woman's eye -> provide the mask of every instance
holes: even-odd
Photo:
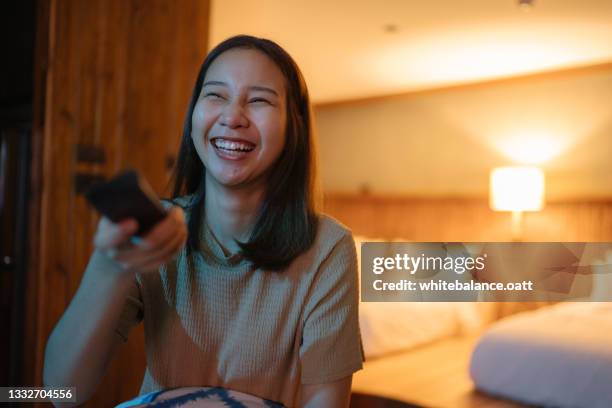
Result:
[[[204,97],[211,99],[219,99],[223,98],[217,93],[213,92],[212,92],[205,93]]]
[[[251,103],[254,103],[261,102],[269,104],[272,104],[267,99],[261,98],[254,98],[248,101]]]

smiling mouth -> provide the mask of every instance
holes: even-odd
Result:
[[[211,144],[217,149],[223,152],[232,153],[247,153],[252,151],[255,149],[255,145],[249,142],[243,141],[238,141],[221,138],[211,138]]]

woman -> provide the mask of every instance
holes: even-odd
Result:
[[[142,394],[179,387],[212,386],[244,393],[289,406],[337,407],[348,406],[352,373],[361,368],[363,359],[357,313],[358,298],[355,249],[351,233],[335,221],[316,212],[314,192],[314,151],[307,89],[297,65],[281,47],[271,41],[239,35],[222,42],[209,53],[200,70],[187,114],[175,176],[174,198],[166,204],[170,214],[137,244],[128,244],[138,225],[131,219],[114,225],[103,217],[96,232],[95,249],[77,294],[49,339],[46,351],[44,377],[46,385],[76,385],[81,402],[91,396],[116,348],[126,339],[130,328],[144,319],[147,357],[147,368],[141,390]]]

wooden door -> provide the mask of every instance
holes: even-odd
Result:
[[[98,177],[109,177],[124,168],[135,168],[145,176],[157,192],[163,196],[169,179],[169,168],[177,151],[185,113],[198,68],[206,52],[208,32],[209,0],[47,0],[39,2],[35,87],[35,119],[33,135],[31,213],[29,249],[30,259],[27,296],[26,354],[26,384],[41,384],[44,349],[49,334],[75,293],[92,250],[92,240],[98,217],[85,201],[81,191],[89,181]],[[102,385],[87,406],[108,407],[136,395],[143,377],[144,363],[143,332],[140,326],[114,359]]]

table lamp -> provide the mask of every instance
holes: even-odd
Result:
[[[538,211],[542,209],[544,204],[544,189],[545,181],[543,172],[539,167],[516,166],[511,166],[507,167],[499,167],[492,170],[490,176],[490,207],[495,211],[508,211],[512,212],[512,237],[513,241],[520,241],[522,238],[522,213],[525,211]]]

